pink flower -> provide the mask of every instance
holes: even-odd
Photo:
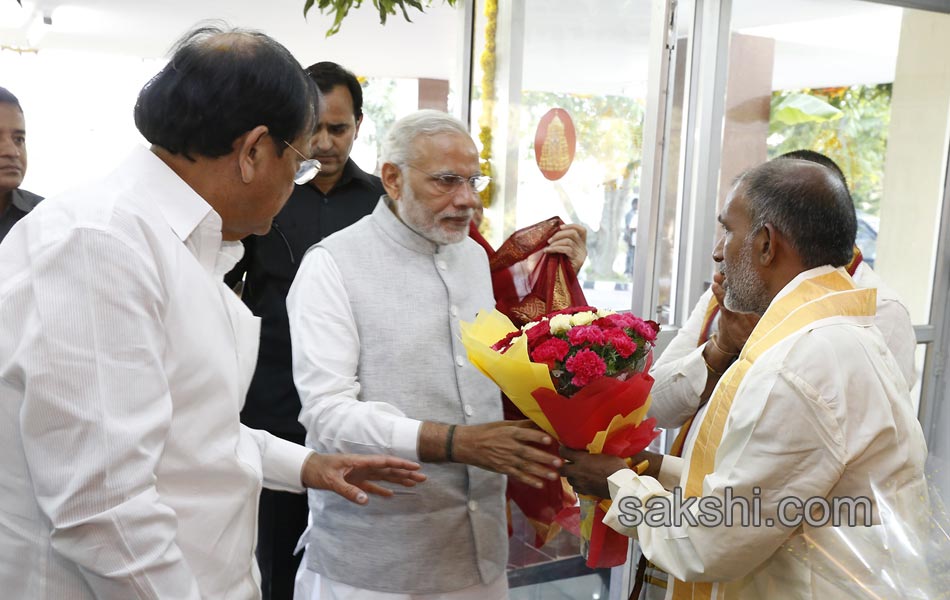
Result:
[[[585,343],[596,344],[601,345],[605,343],[605,332],[600,327],[593,325],[585,325],[571,328],[568,332],[568,339],[571,345],[578,346]]]
[[[644,321],[638,318],[634,317],[635,321],[631,328],[645,340],[650,342],[655,341],[659,328],[659,324],[653,321]]]
[[[563,360],[570,348],[569,344],[564,340],[557,338],[550,338],[541,344],[531,352],[531,361],[539,363],[546,363],[550,365],[554,362]]]
[[[636,319],[629,314],[619,313],[610,314],[595,322],[603,327],[615,327],[624,328],[633,326],[633,319]]]
[[[595,379],[602,376],[606,373],[606,365],[602,358],[592,351],[588,349],[582,349],[566,361],[565,368],[574,375],[571,382],[575,387],[583,387]]]
[[[602,328],[615,327],[629,329],[636,335],[643,338],[646,342],[651,342],[655,341],[660,326],[654,321],[645,321],[629,313],[617,313],[609,315],[597,320],[592,324],[601,326]]]
[[[605,332],[606,341],[613,347],[622,358],[627,358],[635,352],[637,348],[637,344],[626,335],[622,329],[610,329]]]

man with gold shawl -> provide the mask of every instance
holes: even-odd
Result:
[[[641,475],[616,458],[561,449],[569,463],[561,469],[578,492],[612,497],[613,504],[604,522],[621,533],[636,535],[647,558],[676,578],[667,589],[666,598],[784,598],[811,599],[843,597],[840,579],[858,555],[873,562],[890,560],[880,544],[881,519],[908,516],[927,499],[923,475],[926,446],[899,366],[874,321],[876,291],[857,288],[843,267],[850,262],[857,219],[845,184],[824,166],[800,160],[772,161],[746,172],[734,186],[719,219],[724,231],[712,255],[720,267],[726,309],[761,316],[738,357],[726,370],[687,436],[682,458],[656,455]],[[631,526],[630,506],[648,506],[653,497],[672,501],[673,494],[655,478],[661,466],[684,497],[728,504],[727,497],[748,499],[761,523],[746,524],[737,510],[734,526],[682,519],[678,522]],[[870,498],[870,527],[826,527],[815,519],[796,525],[787,498],[798,499],[797,507],[812,499]],[[868,543],[848,556],[822,556],[834,535]],[[700,508],[693,503],[688,512],[696,518]]]

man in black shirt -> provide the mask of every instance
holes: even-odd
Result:
[[[5,88],[0,87],[0,242],[14,225],[43,199],[40,196],[19,188],[25,175],[27,164],[26,135],[24,115],[18,99]]]
[[[311,182],[296,186],[287,203],[274,220],[271,231],[266,236],[251,236],[243,240],[246,255],[225,278],[233,288],[243,279],[242,299],[255,315],[261,317],[261,338],[257,365],[241,416],[242,423],[300,444],[305,443],[305,430],[297,420],[301,406],[293,380],[290,338],[286,304],[287,294],[305,252],[325,237],[352,224],[372,212],[384,191],[379,178],[361,170],[349,157],[362,120],[362,90],[356,76],[333,62],[320,62],[306,69],[321,90],[322,100],[319,122],[311,143],[313,157],[321,162],[321,170]],[[292,555],[298,539],[306,527],[308,514],[307,496],[264,489],[261,494],[257,554],[262,576],[263,600],[288,600],[293,597],[294,579],[300,557]]]

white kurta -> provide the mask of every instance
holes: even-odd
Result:
[[[702,346],[697,347],[707,308],[712,297],[712,292],[709,288],[700,298],[684,325],[663,352],[650,370],[655,382],[651,392],[652,400],[648,415],[657,419],[658,426],[666,428],[677,428],[696,413],[702,392],[706,384],[707,372],[702,356]],[[908,311],[894,291],[886,285],[876,273],[865,264],[861,262],[852,278],[858,287],[877,289],[877,312],[874,323],[881,331],[906,380],[908,389],[912,389],[917,379],[915,363],[916,339]],[[710,329],[710,335],[718,330],[718,316]]]
[[[255,364],[260,323],[221,281],[240,255],[240,244],[221,244],[221,220],[211,207],[153,153],[139,148],[113,174],[94,185],[45,201],[17,225],[0,248],[0,455],[0,596],[19,599],[258,598],[260,593],[254,553],[258,494],[263,480],[270,487],[301,492],[300,471],[309,450],[241,425],[238,417]]]
[[[871,483],[883,488],[898,511],[926,496],[922,474],[926,451],[924,438],[910,404],[905,378],[879,331],[871,325],[870,318],[834,317],[820,321],[782,340],[755,361],[737,390],[716,456],[714,472],[705,477],[702,496],[723,499],[728,487],[734,496],[754,497],[753,488],[760,487],[761,519],[776,518],[780,500],[789,496],[801,499],[872,496]],[[654,563],[681,581],[734,581],[726,597],[816,599],[840,597],[840,590],[832,583],[813,574],[787,550],[796,547],[801,530],[783,526],[641,526],[636,529],[622,525],[620,509],[623,498],[634,496],[644,503],[653,496],[671,496],[656,480],[623,469],[609,477],[613,505],[604,522],[619,532],[638,537],[644,554]],[[685,486],[695,433],[687,438],[680,486]],[[803,273],[778,295],[786,294],[801,278],[823,272],[817,269]],[[805,524],[804,533],[817,534]]]

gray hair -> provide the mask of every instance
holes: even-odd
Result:
[[[856,233],[856,216],[851,197],[843,180],[829,168],[813,162],[791,158],[769,161],[741,175],[738,184],[745,194],[751,224],[750,236],[769,223],[789,239],[806,269],[824,265],[843,266],[850,262]]]
[[[425,109],[406,116],[394,123],[387,133],[382,145],[381,156],[381,163],[390,163],[402,166],[415,159],[417,155],[415,141],[418,137],[449,133],[460,133],[470,138],[469,130],[463,122],[447,113],[435,110]]]

